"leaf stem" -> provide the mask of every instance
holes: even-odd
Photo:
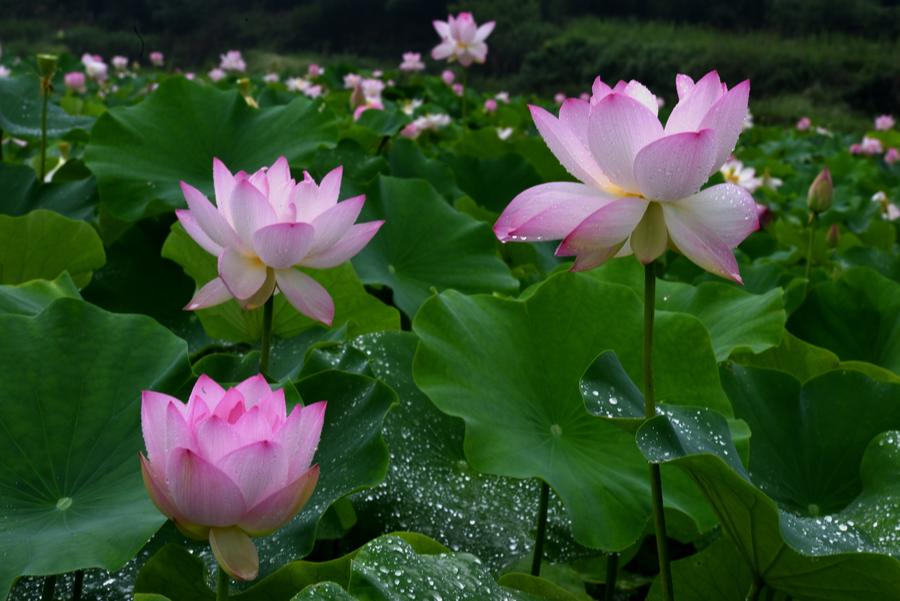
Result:
[[[815,228],[816,215],[814,212],[810,212],[809,217],[809,230],[807,251],[806,255],[805,278],[806,282],[804,286],[804,293],[809,287],[809,282],[810,278],[813,255]]]
[[[260,371],[264,376],[268,377],[268,369],[271,345],[274,298],[274,294],[269,297],[264,305],[263,312],[263,326],[261,338],[260,359],[259,367]]]
[[[747,601],[757,601],[760,599],[760,595],[763,589],[763,583],[761,579],[754,574],[751,584],[750,588],[747,593],[745,599]]]
[[[45,577],[44,578],[41,600],[44,601],[52,601],[54,598],[56,583],[57,579],[57,575],[50,575]]]
[[[532,576],[540,576],[541,566],[546,535],[546,530],[550,488],[548,484],[542,480],[541,485],[536,536],[532,559],[531,572]]]
[[[645,416],[648,420],[656,415],[656,408],[653,384],[652,360],[653,329],[655,306],[655,266],[653,261],[644,267],[644,315],[643,338],[643,377],[645,404]],[[661,476],[659,464],[649,463],[649,471],[653,513],[663,598],[666,601],[674,601],[674,596],[668,549],[663,500]]]
[[[82,597],[82,593],[84,577],[84,570],[77,570],[75,573],[73,586],[72,597],[72,601],[81,601]]]
[[[615,597],[615,592],[618,568],[619,553],[609,553],[607,557],[606,570],[606,581],[604,595],[604,601],[613,601]]]
[[[46,158],[47,136],[47,118],[49,97],[51,88],[51,83],[50,78],[45,76],[41,80],[42,109],[41,116],[41,135],[40,158],[40,177],[39,182],[43,184],[46,173]]]
[[[466,100],[467,86],[468,73],[468,69],[464,68],[462,76],[462,84],[461,107],[461,121],[463,126],[465,126],[467,110]]]
[[[216,599],[218,601],[224,601],[228,599],[229,595],[229,590],[230,578],[226,571],[221,566],[217,566],[217,576]]]

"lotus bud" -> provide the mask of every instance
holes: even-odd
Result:
[[[839,227],[837,223],[830,226],[826,234],[826,242],[828,247],[833,249],[837,247],[839,243],[840,239],[840,232]]]
[[[810,186],[808,193],[807,204],[810,211],[816,214],[821,213],[827,210],[831,207],[833,194],[833,186],[830,173],[826,167],[815,179]]]

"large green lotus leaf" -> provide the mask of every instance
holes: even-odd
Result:
[[[0,314],[13,314],[31,316],[38,314],[54,301],[60,298],[81,298],[78,290],[68,273],[64,272],[54,280],[34,280],[18,285],[0,285]]]
[[[92,567],[115,570],[133,557],[165,520],[146,495],[136,456],[143,445],[140,429],[140,390],[173,390],[189,375],[186,344],[148,317],[111,314],[77,299],[61,298],[35,317],[0,315],[0,426],[0,548],[4,549],[4,560],[0,565],[0,595],[5,595],[15,578],[22,574],[45,575]]]
[[[388,285],[393,291],[394,303],[409,316],[414,315],[420,306],[433,292],[450,288],[469,293],[495,291],[513,294],[518,288],[518,283],[496,252],[496,241],[489,226],[455,210],[425,180],[403,179],[381,176],[368,195],[363,214],[365,220],[382,219],[387,220],[379,233],[353,261],[364,282]]]
[[[0,130],[12,135],[39,138],[41,134],[41,123],[42,101],[40,90],[40,78],[33,74],[24,74],[15,77],[0,79]],[[51,138],[58,138],[75,129],[88,130],[94,121],[91,117],[70,116],[51,100],[48,104],[47,119],[47,135]]]
[[[744,601],[752,581],[752,574],[732,541],[727,536],[722,536],[700,552],[682,559],[672,562],[672,571],[673,587],[679,601]],[[658,576],[654,581],[646,601],[665,601]]]
[[[323,582],[309,586],[292,598],[291,601],[354,601],[354,597],[339,585],[333,582]]]
[[[417,143],[401,136],[392,140],[389,154],[390,174],[396,177],[425,179],[438,191],[451,201],[465,194],[458,188],[452,169],[442,161],[426,157]]]
[[[521,156],[514,154],[508,154],[489,159],[457,154],[447,154],[444,159],[452,168],[460,188],[482,206],[494,212],[501,212],[517,194],[530,187],[544,182],[533,167]]]
[[[399,398],[399,404],[385,419],[384,436],[393,456],[384,483],[353,496],[353,503],[359,518],[357,529],[362,537],[371,537],[397,530],[417,531],[434,538],[454,550],[473,553],[494,570],[500,570],[522,557],[530,558],[533,547],[540,486],[536,480],[521,480],[482,473],[469,466],[463,451],[464,421],[440,412],[416,386],[412,377],[413,357],[418,341],[414,334],[407,332],[381,332],[356,337],[349,345],[333,343],[316,348],[307,358],[303,373],[332,368],[368,372],[394,389]],[[560,561],[587,553],[572,541],[569,521],[556,495],[551,495],[545,556],[550,560]]]
[[[400,321],[397,310],[384,304],[366,292],[350,263],[326,270],[312,270],[308,273],[325,287],[332,296],[335,306],[334,326],[350,323],[350,332],[355,334],[386,329],[399,329]],[[223,304],[196,312],[208,335],[213,338],[252,343],[257,343],[261,337],[263,308],[244,312],[235,301],[231,300]],[[178,263],[195,282],[198,288],[218,276],[216,257],[203,250],[176,222],[162,249],[162,256]],[[320,323],[299,313],[280,294],[275,297],[273,316],[273,332],[277,337],[288,338],[294,336]],[[190,300],[190,294],[176,301],[184,305]]]
[[[105,263],[105,253],[99,236],[91,225],[64,217],[51,211],[40,209],[18,217],[0,215],[0,284],[18,284],[34,279],[54,279],[64,271],[68,271],[77,286],[84,287],[90,280],[92,271],[97,269]]]
[[[94,214],[96,197],[96,182],[93,177],[79,178],[60,182],[57,176],[53,182],[42,184],[37,183],[37,175],[31,167],[22,164],[0,163],[0,188],[3,192],[0,202],[0,214],[15,215],[23,215],[37,208],[52,210],[73,219],[88,219]]]
[[[656,310],[688,313],[697,317],[709,330],[717,360],[723,361],[736,352],[758,353],[778,345],[782,341],[786,316],[781,288],[773,288],[762,294],[751,294],[734,285],[717,281],[704,282],[696,286],[684,283],[658,279],[656,286]],[[643,299],[643,268],[633,257],[612,260],[589,274],[602,280],[623,284],[633,288]]]
[[[602,350],[615,350],[632,379],[640,382],[642,306],[634,291],[580,274],[561,273],[546,281],[522,301],[481,295],[469,297],[451,290],[427,301],[412,324],[421,341],[414,362],[415,381],[440,410],[466,421],[465,453],[470,465],[484,472],[518,478],[541,478],[552,486],[567,508],[576,540],[587,546],[620,551],[638,539],[647,523],[650,508],[646,464],[635,445],[633,436],[587,411],[578,387],[583,372]],[[670,403],[706,406],[731,413],[719,383],[715,360],[705,328],[691,315],[668,313],[658,319],[654,360],[655,380],[660,399]],[[670,472],[666,476],[667,503],[676,519],[693,522],[694,529],[706,530],[714,521],[691,483]]]
[[[827,281],[813,287],[804,303],[792,314],[788,324],[790,331],[806,341],[834,352],[843,360],[867,361],[900,374],[900,284],[882,276],[873,270],[865,267],[858,267],[847,270],[836,281]]]
[[[723,381],[738,415],[749,423],[753,433],[749,471],[740,464],[723,417],[701,408],[682,412],[674,418],[659,416],[649,421],[638,433],[638,443],[648,460],[677,465],[687,471],[709,498],[724,528],[753,572],[770,587],[799,599],[846,600],[900,598],[900,463],[900,384],[879,382],[852,370],[834,370],[803,383],[780,371],[733,366],[724,371]]]
[[[318,148],[337,143],[336,117],[329,111],[320,111],[320,104],[300,96],[287,105],[260,109],[250,109],[236,89],[221,91],[212,86],[174,77],[161,83],[158,89],[138,105],[113,108],[100,117],[92,130],[85,157],[87,165],[97,177],[101,201],[113,216],[126,221],[135,221],[147,215],[166,212],[185,205],[178,181],[184,180],[212,197],[212,159],[217,156],[234,172],[239,170],[254,171],[273,162],[282,154],[294,165],[303,167],[312,161]]]

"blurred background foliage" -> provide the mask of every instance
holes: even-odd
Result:
[[[876,113],[896,111],[900,101],[900,2],[893,0],[639,0],[632,1],[562,0],[266,0],[251,3],[235,0],[0,0],[0,40],[7,56],[51,49],[140,58],[152,50],[163,50],[172,65],[187,69],[212,67],[220,53],[231,48],[245,50],[254,69],[291,69],[302,60],[344,61],[358,65],[394,66],[403,51],[428,52],[437,39],[429,22],[460,10],[471,10],[479,22],[494,19],[499,24],[489,41],[488,65],[474,71],[476,86],[547,95],[561,91],[571,95],[585,91],[598,73],[608,80],[637,78],[673,102],[673,72],[680,71],[697,76],[715,67],[729,83],[750,77],[753,87],[753,111],[760,123],[787,123],[806,113],[834,127],[857,127]]]

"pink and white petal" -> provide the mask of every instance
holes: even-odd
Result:
[[[588,164],[595,165],[595,162],[589,152],[589,139],[588,134],[590,107],[590,102],[578,98],[567,98],[560,107],[559,121],[563,127],[567,128],[569,132],[573,133],[582,144],[584,150],[587,154]]]
[[[235,187],[230,200],[231,218],[239,238],[246,249],[252,248],[254,234],[257,230],[276,222],[277,216],[264,195],[248,181],[243,180],[236,183]]]
[[[164,477],[160,475],[155,467],[140,453],[138,453],[140,462],[142,476],[145,487],[151,500],[160,512],[168,518],[175,518],[178,514],[177,508],[171,498],[167,489]]]
[[[197,426],[197,434],[198,454],[209,462],[216,466],[220,459],[244,445],[244,441],[233,426],[218,415],[214,415]]]
[[[664,203],[663,208],[666,224],[670,238],[679,251],[696,264],[707,271],[742,284],[736,260],[730,247],[707,228],[684,213],[678,210],[677,203]]]
[[[207,235],[210,240],[222,247],[226,247],[234,243],[236,237],[235,232],[222,213],[210,203],[208,199],[197,189],[182,181],[180,185],[189,209],[197,224]]]
[[[278,157],[274,163],[268,168],[267,173],[268,182],[270,189],[282,187],[290,182],[291,178],[291,174],[289,164],[285,156],[283,155]]]
[[[289,458],[281,445],[273,441],[262,440],[236,449],[219,459],[215,464],[225,474],[238,486],[248,507],[252,507],[258,502],[287,484]]]
[[[317,465],[306,470],[298,477],[281,489],[273,493],[250,509],[240,521],[239,526],[244,530],[254,536],[260,536],[270,533],[289,521],[308,501],[314,492],[319,477],[319,466]]]
[[[283,293],[290,304],[302,314],[330,326],[334,316],[334,306],[332,298],[324,287],[311,277],[306,274],[294,269],[276,270],[276,278],[279,290]]]
[[[668,242],[668,234],[663,213],[659,203],[654,202],[649,205],[641,221],[632,233],[629,239],[629,246],[636,258],[643,264],[647,265],[663,254],[666,250]]]
[[[234,424],[247,410],[243,394],[235,388],[229,388],[226,392],[213,411],[213,415],[218,417],[230,424]]]
[[[284,447],[290,462],[288,479],[292,480],[309,467],[312,462],[319,443],[327,405],[327,401],[320,401],[303,407],[295,406],[279,432],[279,439]]]
[[[226,393],[225,389],[206,374],[201,374],[198,378],[193,388],[189,397],[189,405],[193,403],[195,398],[201,399],[211,411],[215,411],[218,405]]]
[[[213,158],[213,180],[216,203],[219,208],[219,212],[228,220],[230,216],[230,209],[228,205],[235,185],[235,178],[221,160],[217,158]]]
[[[434,28],[438,34],[442,38],[446,38],[450,37],[450,27],[448,22],[438,20],[434,20],[433,23]]]
[[[360,195],[343,201],[328,209],[316,217],[311,223],[314,230],[314,239],[308,254],[314,255],[328,249],[344,236],[359,216],[365,201],[365,195]]]
[[[468,46],[467,51],[474,61],[480,64],[485,62],[488,48],[485,42],[473,42]],[[467,67],[467,64],[463,62],[463,57],[460,57],[460,63]]]
[[[610,247],[593,249],[589,251],[578,254],[571,270],[576,272],[589,270],[602,264],[617,254],[624,244],[624,242]]]
[[[431,50],[431,55],[434,60],[442,60],[447,58],[452,55],[455,49],[455,43],[451,40],[448,39],[440,43]]]
[[[320,253],[308,255],[302,262],[303,266],[319,269],[325,269],[337,266],[349,260],[361,251],[375,235],[383,224],[383,220],[368,222],[353,225],[341,239],[330,248]]]
[[[213,241],[199,225],[190,210],[182,209],[176,210],[176,216],[190,237],[205,250],[211,254],[218,256],[221,252],[223,247]]]
[[[597,76],[592,85],[592,95],[590,103],[593,106],[600,102],[605,97],[612,92],[612,88],[602,80],[601,76]]]
[[[759,228],[759,213],[752,195],[743,187],[729,183],[709,187],[694,195],[671,204],[677,213],[683,216],[682,220],[687,220],[701,224],[732,249]]]
[[[169,404],[176,403],[176,407],[183,406],[180,401],[168,395],[150,390],[143,390],[141,396],[141,422],[142,432],[148,456],[151,462],[163,462],[165,453],[167,418],[166,416]]]
[[[246,504],[239,488],[225,473],[190,449],[179,448],[172,450],[166,469],[167,480],[171,497],[180,512],[189,522],[210,526],[229,526],[237,523],[246,510]]]
[[[306,256],[312,245],[317,232],[312,225],[305,223],[276,223],[261,228],[253,234],[252,245],[253,250],[266,265],[275,269],[284,269],[297,264]]]
[[[681,98],[672,111],[667,121],[665,128],[666,135],[686,131],[694,131],[698,130],[703,119],[711,107],[723,94],[722,85],[717,71],[711,71],[698,81],[686,96]]]
[[[679,100],[684,99],[694,87],[694,80],[689,76],[685,74],[677,74],[675,82],[677,95]]]
[[[580,123],[580,118],[577,113],[584,110],[579,107],[573,107],[565,113],[561,112],[561,118],[558,119],[541,107],[535,106],[529,106],[534,123],[550,150],[561,164],[574,177],[585,184],[601,187],[608,183],[607,179],[593,157],[588,146],[583,142],[588,139],[586,127],[582,124],[584,135],[577,133],[577,129],[568,126],[568,123]]]
[[[624,93],[642,104],[656,116],[658,116],[659,105],[656,96],[645,86],[641,83],[635,80],[630,80],[624,89]]]
[[[504,242],[513,241],[551,240],[562,239],[592,213],[617,198],[580,183],[557,182],[537,185],[522,192],[511,201],[495,223],[493,230],[498,239]]]
[[[474,40],[477,30],[474,19],[469,14],[468,17],[458,18],[456,20],[458,35],[457,40],[465,44],[471,44]]]
[[[484,42],[494,29],[496,24],[495,21],[490,21],[485,23],[478,27],[474,37],[474,42]]]
[[[211,528],[209,532],[209,544],[220,567],[233,578],[243,581],[253,580],[258,576],[259,566],[258,551],[249,536],[238,527],[234,526],[226,528]]]
[[[337,204],[339,198],[341,186],[343,170],[343,166],[338,166],[325,175],[320,182],[318,189],[318,202],[322,207],[322,211]]]
[[[745,80],[730,90],[713,105],[701,122],[700,127],[713,129],[715,136],[716,153],[710,174],[714,173],[728,158],[734,149],[742,129],[747,112],[750,87],[750,80]]]
[[[266,269],[266,277],[263,284],[256,293],[246,299],[238,299],[238,304],[245,310],[252,310],[264,305],[267,300],[272,296],[275,291],[275,271],[272,269]]]
[[[260,441],[273,439],[273,431],[271,427],[271,423],[261,409],[257,406],[249,409],[241,416],[237,420],[234,425],[235,429],[243,439],[245,445],[255,443]]]
[[[642,104],[627,95],[619,93],[610,93],[591,110],[589,122],[590,150],[602,173],[615,185],[628,192],[638,192],[639,188],[633,172],[633,164],[638,151],[646,145],[662,136],[663,130],[656,116]]]
[[[218,305],[229,300],[233,297],[221,278],[215,278],[199,289],[184,308],[184,310],[195,310],[202,309]]]
[[[473,62],[474,58],[468,49],[461,51],[457,48],[454,52],[460,64],[464,67],[470,66]]]
[[[263,197],[267,198],[269,194],[269,185],[267,171],[267,167],[262,167],[246,179],[253,187],[257,189]]]
[[[281,427],[286,420],[286,407],[284,391],[283,388],[270,392],[259,399],[258,404],[262,413],[266,416],[269,421],[273,431]]]
[[[634,172],[642,195],[646,198],[654,200],[674,200],[681,199],[696,193],[707,180],[716,155],[716,136],[712,129],[704,129],[697,132],[683,132],[665,136],[649,144],[639,151],[634,161]]]
[[[248,410],[258,405],[263,398],[271,394],[272,390],[266,378],[261,374],[256,374],[239,383],[235,388],[242,394],[245,400],[245,407]]]
[[[166,421],[165,436],[163,440],[163,448],[162,457],[167,459],[175,448],[180,448],[195,449],[195,441],[189,425],[189,409],[179,402],[177,403],[170,403],[166,408]],[[165,466],[161,463],[158,467],[161,469]]]
[[[232,295],[239,300],[247,299],[254,295],[263,285],[266,279],[266,267],[256,258],[247,256],[231,248],[226,248],[218,258],[218,271],[221,278]]]
[[[607,204],[593,213],[585,219],[564,239],[556,253],[561,256],[581,255],[592,251],[616,247],[624,242],[634,230],[643,216],[649,203],[643,199],[628,197]]]

